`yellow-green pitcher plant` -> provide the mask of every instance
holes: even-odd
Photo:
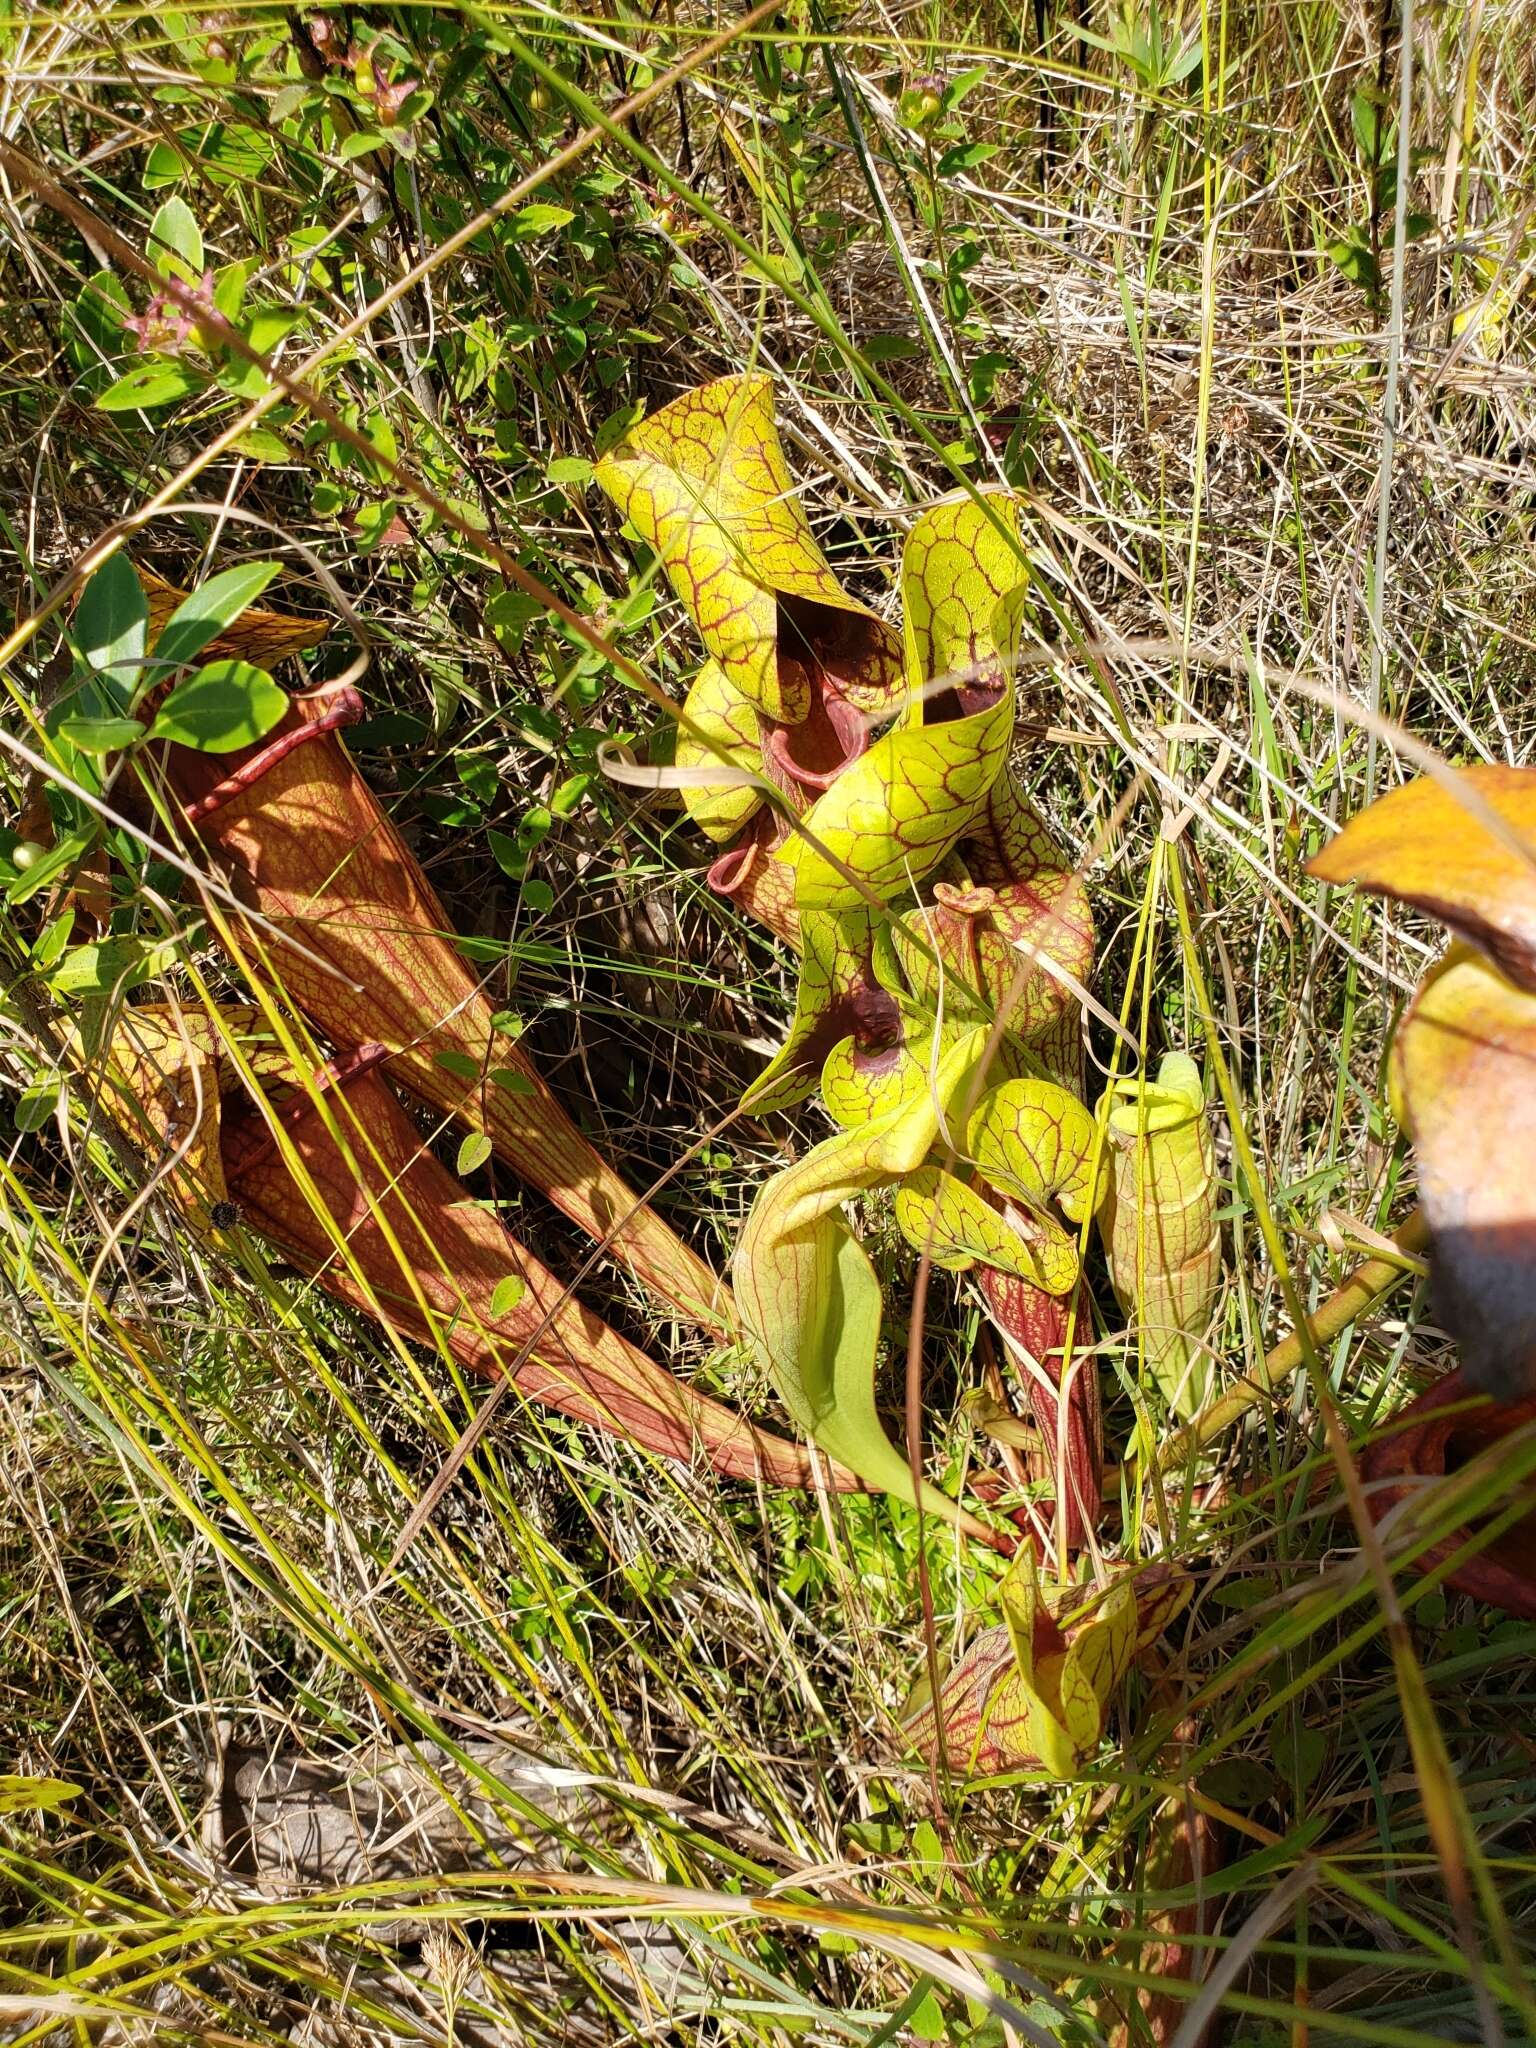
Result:
[[[761,1361],[802,1430],[871,1483],[974,1527],[973,1517],[913,1475],[879,1420],[874,1391],[882,1303],[871,1266],[839,1213],[852,1197],[894,1189],[900,1227],[941,1268],[971,1270],[1026,1385],[1056,1477],[1064,1547],[1077,1548],[1098,1514],[1101,1465],[1096,1377],[1091,1358],[1073,1366],[1062,1408],[1063,1354],[1096,1134],[1083,1104],[1076,988],[1091,971],[1094,938],[1083,885],[1011,777],[1018,653],[1030,587],[1023,503],[1005,490],[945,498],[921,511],[907,535],[901,567],[902,634],[842,590],[809,530],[778,441],[768,377],[725,377],[664,407],[607,454],[595,473],[692,614],[708,658],[682,706],[676,760],[691,771],[682,797],[696,824],[721,847],[709,879],[798,949],[802,968],[787,1042],[743,1098],[757,1112],[792,1106],[817,1088],[839,1131],[760,1192],[735,1262],[742,1321]],[[697,772],[714,760],[729,772],[714,786]]]

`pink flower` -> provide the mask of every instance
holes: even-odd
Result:
[[[214,281],[212,272],[207,270],[196,288],[183,285],[178,293],[163,289],[155,293],[142,313],[124,318],[124,330],[135,336],[140,353],[175,354],[189,341],[200,336],[203,323],[198,314],[217,315],[213,300]]]
[[[387,127],[395,125],[402,103],[418,89],[419,81],[409,77],[402,78],[389,85],[379,82],[375,71],[375,84],[371,94],[381,125]]]

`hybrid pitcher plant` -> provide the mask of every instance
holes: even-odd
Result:
[[[868,1482],[978,1531],[977,1519],[913,1474],[878,1418],[873,1385],[883,1307],[874,1270],[840,1213],[849,1198],[889,1187],[902,1232],[940,1268],[971,1272],[1024,1380],[1056,1478],[1065,1547],[1077,1549],[1098,1513],[1101,1461],[1096,1372],[1090,1356],[1063,1365],[1082,1226],[1092,1206],[1095,1129],[1084,1103],[1075,990],[1092,970],[1093,934],[1083,884],[1011,777],[1016,663],[1029,589],[1020,501],[1003,491],[941,501],[916,519],[902,555],[902,634],[841,588],[815,541],[791,483],[775,427],[768,377],[727,377],[685,395],[634,430],[597,465],[597,479],[659,561],[697,625],[708,657],[682,708],[676,752],[689,814],[721,847],[709,883],[765,922],[801,956],[794,1014],[784,1046],[742,1099],[758,1112],[790,1106],[819,1089],[837,1131],[759,1193],[736,1257],[737,1298],[751,1343],[793,1417],[815,1442]]]
[[[850,1200],[887,1189],[902,1234],[938,1268],[971,1274],[1025,1386],[1055,1485],[1057,1561],[1084,1546],[1100,1513],[1103,1450],[1093,1354],[1067,1350],[1087,1225],[1097,1210],[1120,1297],[1146,1334],[1149,1366],[1181,1408],[1204,1383],[1195,1365],[1219,1262],[1209,1133],[1194,1063],[1169,1061],[1155,1082],[1118,1082],[1093,1112],[1084,1103],[1079,997],[1093,968],[1094,936],[1083,883],[1012,776],[1017,658],[1029,608],[1029,552],[1019,499],[992,489],[939,501],[915,518],[903,550],[901,635],[839,585],[815,541],[786,471],[766,376],[738,376],[691,391],[634,430],[597,465],[596,478],[658,560],[697,625],[707,658],[681,710],[675,755],[686,809],[719,848],[707,879],[797,950],[801,969],[786,1043],[742,1098],[758,1112],[791,1106],[817,1090],[835,1131],[759,1191],[734,1262],[737,1300],[753,1348],[802,1432],[863,1480],[986,1538],[988,1527],[918,1474],[882,1426],[874,1392],[883,1303],[875,1271],[843,1214]],[[1112,1691],[1188,1598],[1188,1579],[1169,1567],[1114,1571],[1098,1596],[1064,1582],[1047,1595],[1026,1547],[1003,1589],[1004,1625],[981,1636],[932,1702],[909,1709],[905,1741],[972,1773],[1012,1768],[1075,1777],[1099,1741]]]

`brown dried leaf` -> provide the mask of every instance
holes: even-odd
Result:
[[[1351,820],[1332,842],[1308,863],[1308,872],[1324,882],[1347,883],[1412,904],[1482,947],[1518,986],[1536,991],[1536,769],[1481,764],[1455,771],[1463,802],[1438,778],[1423,777],[1387,794]]]
[[[1396,1035],[1392,1055],[1393,1078],[1417,1152],[1420,1200],[1430,1227],[1430,1251],[1437,1312],[1458,1340],[1471,1384],[1505,1400],[1536,1392],[1536,1187],[1531,1174],[1536,1151],[1536,997],[1513,985],[1477,954],[1457,946],[1424,980]]]

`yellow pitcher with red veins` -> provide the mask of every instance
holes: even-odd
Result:
[[[1021,500],[1002,490],[941,499],[913,521],[901,560],[902,635],[842,590],[811,534],[776,436],[768,377],[727,377],[676,400],[621,441],[595,472],[636,535],[657,553],[709,656],[681,709],[677,760],[696,771],[716,759],[734,772],[715,787],[691,777],[683,799],[706,835],[724,846],[709,879],[800,950],[801,973],[787,1041],[743,1099],[756,1112],[793,1105],[817,1088],[841,1131],[760,1192],[736,1256],[737,1293],[753,1348],[803,1430],[874,1485],[914,1498],[908,1462],[879,1425],[873,1394],[881,1309],[873,1270],[837,1214],[851,1194],[895,1189],[897,1221],[914,1243],[949,1270],[972,1270],[1017,1366],[1057,1473],[1065,1546],[1076,1549],[1099,1512],[1101,1460],[1095,1367],[1080,1361],[1061,1397],[1069,1300],[1079,1276],[1075,1224],[1086,1215],[1093,1123],[1079,1101],[1081,1058],[1073,987],[1091,972],[1094,936],[1081,883],[1011,779],[1016,660],[1026,620],[1030,574]],[[914,1497],[954,1520],[965,1513],[926,1483]],[[1003,1102],[1001,1080],[1038,1091],[1027,1106]],[[998,1016],[1006,1027],[983,1074],[979,1055]],[[1005,1107],[1021,1111],[998,1142]]]

